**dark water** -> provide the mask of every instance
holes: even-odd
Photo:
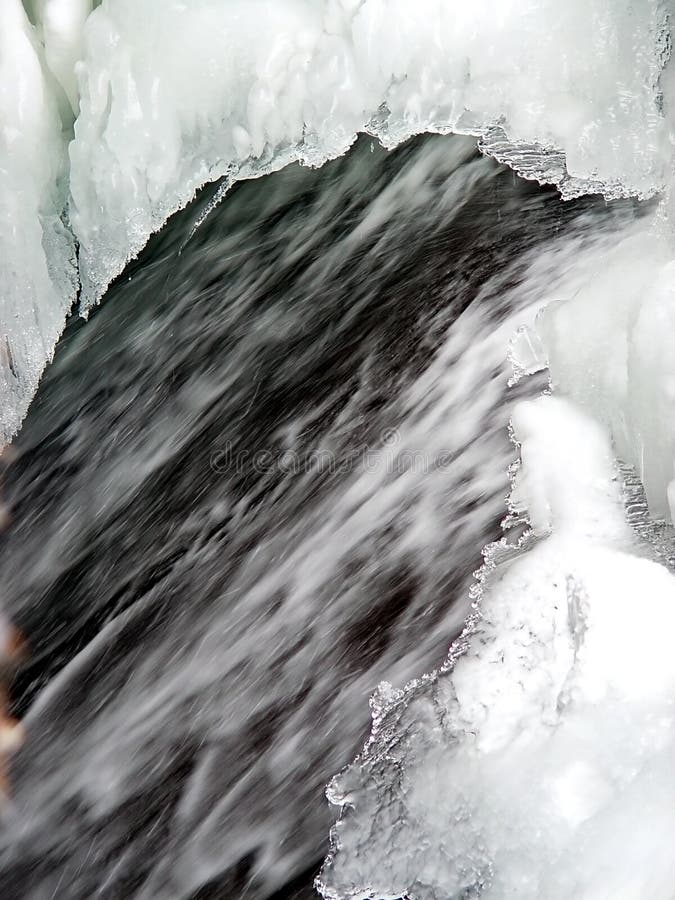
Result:
[[[4,605],[27,635],[33,653],[14,684],[15,710],[27,719],[28,741],[13,763],[14,802],[0,832],[2,898],[296,898],[313,896],[311,881],[326,850],[330,816],[322,786],[356,752],[368,729],[368,698],[381,678],[400,685],[441,662],[465,614],[467,584],[485,543],[497,536],[511,451],[505,428],[515,391],[506,389],[505,339],[529,299],[517,289],[529,251],[567,230],[583,230],[584,216],[620,217],[630,210],[591,199],[563,205],[555,192],[517,179],[458,138],[424,138],[389,154],[362,138],[348,156],[315,172],[297,167],[237,187],[179,253],[209,194],[175,217],[115,286],[88,322],[71,322],[16,443],[17,458],[4,475],[13,521],[0,546]]]

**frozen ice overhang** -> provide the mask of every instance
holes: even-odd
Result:
[[[0,179],[4,182],[0,240],[0,273],[3,289],[0,311],[0,437],[6,440],[17,430],[79,288],[74,246],[78,246],[82,312],[87,312],[152,234],[207,181],[256,177],[296,160],[315,166],[346,151],[359,131],[369,131],[389,147],[423,131],[468,133],[480,137],[482,148],[526,176],[557,183],[566,197],[587,191],[648,196],[662,187],[669,146],[658,80],[670,50],[665,10],[659,0],[579,0],[564,4],[549,0],[526,5],[483,0],[470,4],[440,0],[254,0],[105,0],[92,11],[92,0],[25,0],[5,0],[0,16]]]

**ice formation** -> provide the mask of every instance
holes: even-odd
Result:
[[[65,321],[66,314],[75,299],[78,286],[73,236],[63,221],[67,192],[67,148],[53,83],[43,65],[42,52],[35,31],[29,22],[19,0],[4,0],[0,7],[0,357],[0,444],[15,432],[31,399],[46,361],[50,358]]]
[[[419,131],[460,132],[477,136],[483,149],[529,177],[556,182],[567,198],[590,190],[646,197],[662,190],[672,174],[670,37],[667,5],[659,0],[473,0],[191,0],[2,0],[0,12],[0,442],[16,432],[79,289],[85,313],[156,230],[206,182],[254,177],[296,160],[315,165],[344,152],[362,130],[391,147]],[[599,255],[593,273],[580,266],[576,283],[512,347],[525,372],[548,363],[554,386],[577,403],[547,398],[519,410],[514,422],[523,457],[511,503],[529,517],[533,532],[517,551],[493,547],[488,558],[482,604],[451,664],[403,692],[379,691],[372,736],[359,760],[331,786],[331,798],[344,808],[321,886],[327,897],[493,897],[670,898],[674,866],[659,839],[675,834],[672,780],[674,663],[669,645],[675,622],[675,582],[666,569],[649,559],[626,525],[606,427],[620,456],[638,467],[654,515],[675,514],[675,370],[669,341],[675,322],[670,208],[667,203],[653,225]],[[635,835],[635,818],[650,825]]]
[[[480,136],[484,149],[528,176],[557,182],[566,196],[600,188],[609,196],[630,193],[646,196],[662,187],[670,152],[659,79],[670,50],[666,11],[660,0],[594,0],[518,2],[423,0],[413,5],[405,0],[182,0],[25,0],[27,16],[18,0],[5,0],[1,16],[0,178],[6,181],[0,243],[4,286],[0,341],[1,439],[16,430],[78,287],[73,248],[78,244],[82,310],[87,311],[153,233],[206,182],[256,176],[296,159],[315,165],[344,152],[359,131],[367,130],[391,146],[421,131],[457,131]]]
[[[330,785],[329,797],[343,809],[333,834],[334,850],[321,875],[321,890],[326,898],[411,898],[427,900],[480,896],[564,900],[671,898],[674,869],[670,847],[675,824],[672,760],[675,749],[675,659],[670,650],[675,621],[675,577],[645,554],[626,522],[611,445],[600,427],[568,402],[548,396],[516,408],[513,422],[523,460],[514,480],[512,506],[527,513],[533,530],[517,551],[498,544],[488,552],[480,607],[445,670],[400,693],[383,686],[374,699],[374,731],[361,756]]]
[[[675,520],[675,486],[673,464],[675,457],[675,356],[672,351],[675,331],[675,263],[671,261],[672,240],[654,230],[638,237],[627,238],[605,256],[603,269],[585,284],[573,299],[549,305],[542,313],[536,328],[542,338],[554,385],[588,409],[611,430],[619,457],[635,465],[645,487],[652,514],[659,517],[669,516]]]
[[[565,149],[571,180],[556,172],[571,194],[601,180],[607,189],[649,193],[663,180],[661,147],[666,137],[658,107],[657,83],[664,59],[663,16],[657,3],[600,2],[567,4],[546,0],[523,9],[516,3],[485,0],[470,4],[431,0],[413,6],[406,0],[248,0],[228,3],[109,0],[89,18],[81,77],[81,110],[71,151],[72,222],[80,244],[84,303],[96,301],[112,278],[174,209],[185,204],[203,182],[226,175],[232,178],[252,176],[298,158],[315,165],[346,151],[358,131],[369,130],[391,145],[424,130],[453,130],[486,135],[502,158],[513,159],[513,141]],[[540,159],[538,175],[552,168]]]
[[[33,0],[32,7],[26,4],[31,9],[37,28],[37,34],[44,48],[44,56],[47,67],[63,92],[71,109],[61,108],[64,119],[77,115],[79,107],[79,95],[76,74],[76,65],[84,57],[84,24],[93,7],[93,0]]]

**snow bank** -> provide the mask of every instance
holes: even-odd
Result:
[[[488,552],[480,610],[452,654],[448,668],[396,694],[386,685],[375,698],[373,733],[361,756],[329,786],[329,798],[343,808],[333,834],[334,848],[319,881],[325,898],[410,898],[425,900],[464,896],[539,898],[607,898],[668,900],[672,895],[673,863],[671,849],[675,823],[672,757],[675,750],[675,660],[670,647],[675,621],[675,580],[664,567],[642,556],[625,520],[610,444],[598,426],[565,401],[546,396],[518,408],[513,419],[522,459],[512,498],[517,507],[527,506],[534,530],[519,552],[498,544]]]

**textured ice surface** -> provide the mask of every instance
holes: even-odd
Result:
[[[81,109],[71,150],[72,223],[80,243],[84,306],[99,298],[109,282],[172,212],[187,202],[202,183],[221,177],[250,177],[297,158],[315,165],[344,152],[359,130],[369,130],[391,146],[418,132],[455,130],[482,136],[485,149],[530,177],[557,182],[568,195],[602,189],[610,196],[622,193],[650,194],[663,183],[666,138],[657,81],[668,52],[663,14],[657,0],[598,0],[569,3],[547,0],[528,4],[482,0],[473,3],[426,0],[232,0],[226,3],[209,0],[107,0],[90,16],[85,32],[85,57],[79,73]]]
[[[549,365],[553,387],[576,401],[610,430],[618,456],[635,467],[645,489],[653,517],[675,517],[675,361],[672,336],[675,332],[675,264],[672,260],[673,229],[662,208],[655,220],[647,218],[628,228],[611,247],[607,241],[598,241],[571,257],[568,274],[557,278],[540,296],[542,309],[534,327],[522,327],[511,340],[509,351],[515,379]]]
[[[77,285],[74,241],[62,218],[67,194],[66,146],[53,84],[43,68],[39,42],[19,0],[4,0],[0,5],[0,445],[16,431],[32,397],[43,369],[63,328],[66,314],[76,295]]]
[[[541,336],[549,363],[553,384],[586,408],[610,429],[620,458],[634,464],[645,487],[652,515],[662,517],[675,514],[674,462],[675,458],[675,356],[672,349],[675,330],[675,265],[671,260],[673,238],[670,229],[658,220],[650,230],[626,236],[611,250],[604,249],[587,279],[572,297],[547,306],[538,320],[534,340]]]
[[[643,556],[626,521],[610,445],[600,428],[566,402],[546,397],[518,408],[513,419],[523,458],[514,483],[512,502],[516,509],[527,508],[534,530],[518,550],[503,544],[490,548],[482,574],[483,597],[462,639],[453,649],[446,669],[398,693],[383,685],[373,701],[373,732],[360,757],[330,784],[328,797],[342,809],[333,834],[334,850],[321,875],[321,891],[328,898],[410,898],[414,900],[489,897],[669,900],[675,873],[670,838],[675,829],[673,781],[675,660],[670,648],[675,619],[675,581],[666,568]]]
[[[64,118],[68,118],[70,113],[77,115],[79,105],[76,72],[76,65],[83,55],[83,33],[86,20],[93,7],[93,0],[32,0],[32,10],[38,36],[44,46],[45,59],[47,66],[65,95],[71,110],[64,110]]]
[[[420,131],[458,131],[478,136],[483,149],[528,177],[557,182],[567,197],[590,190],[645,196],[662,187],[670,153],[659,78],[670,51],[665,11],[659,0],[594,0],[518,2],[423,0],[269,0],[102,0],[24,0],[30,24],[18,0],[4,0],[0,14],[0,186],[2,193],[0,351],[1,441],[16,430],[77,289],[72,232],[78,242],[83,311],[87,311],[170,214],[187,203],[202,184],[224,177],[226,182],[259,175],[297,159],[314,166],[345,152],[358,131],[369,131],[389,147]]]

